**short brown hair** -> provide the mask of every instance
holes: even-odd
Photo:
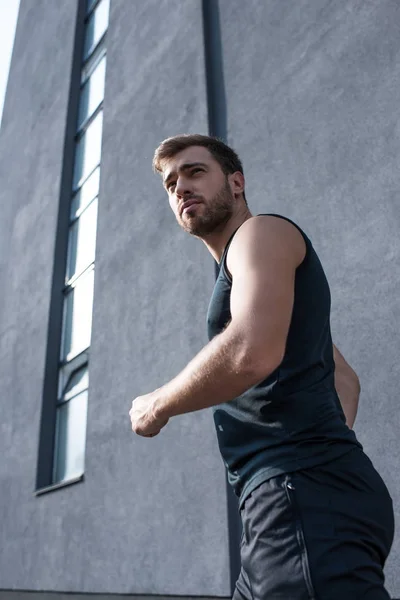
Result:
[[[219,164],[225,176],[238,171],[243,174],[243,168],[242,163],[236,152],[217,137],[194,134],[182,134],[165,139],[158,147],[155,152],[153,160],[153,168],[155,172],[163,173],[163,163],[174,156],[178,153],[190,147],[195,146],[205,147]],[[243,193],[244,200],[247,203],[244,192]]]

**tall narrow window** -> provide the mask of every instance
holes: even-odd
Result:
[[[96,231],[101,152],[103,105],[106,62],[105,34],[107,30],[110,0],[86,0],[85,32],[78,117],[76,127],[74,168],[69,223],[68,250],[63,293],[63,315],[61,345],[59,351],[59,361],[55,440],[52,477],[53,484],[77,478],[84,473],[86,433],[86,422],[89,380],[89,350],[90,346],[95,262]]]

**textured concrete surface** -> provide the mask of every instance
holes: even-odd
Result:
[[[61,497],[35,499],[34,492],[48,320],[63,149],[68,99],[77,2],[54,3],[50,0],[42,0],[32,3],[28,0],[21,3],[0,138],[0,202],[1,208],[0,231],[1,280],[0,327],[0,390],[1,408],[0,431],[0,525],[2,542],[0,546],[0,588],[39,588],[43,585],[42,570],[54,582],[52,562],[57,554],[66,552],[69,542],[63,533],[65,526]],[[63,577],[61,564],[57,576]],[[67,505],[72,500],[63,497]]]
[[[147,600],[152,597],[138,595],[92,594],[78,594],[70,593],[66,594],[62,593],[22,591],[12,591],[8,590],[4,591],[0,591],[0,600],[86,600]],[[158,595],[156,600],[190,600],[191,596],[164,596]],[[216,600],[216,597],[212,597],[196,596],[196,600]]]
[[[0,600],[86,600],[148,600],[149,596],[134,595],[96,594],[76,594],[72,593],[64,594],[64,593],[21,591],[12,591],[8,590],[4,591],[0,591]],[[158,595],[156,600],[188,600],[193,597],[177,596],[166,596]],[[196,600],[216,600],[216,597],[212,597],[196,596]]]
[[[99,211],[86,464],[84,482],[37,497],[33,496],[50,290],[76,3],[24,0],[21,7],[1,137],[0,160],[2,176],[1,204],[7,208],[1,222],[3,304],[1,338],[0,395],[2,402],[0,453],[8,458],[0,465],[0,518],[3,540],[0,550],[0,588],[91,592],[230,596],[226,490],[224,468],[217,447],[210,410],[174,419],[157,439],[149,440],[132,435],[128,413],[134,396],[153,390],[177,373],[206,341],[206,309],[214,278],[213,263],[201,243],[183,235],[175,223],[159,179],[150,170],[154,148],[164,138],[178,131],[207,131],[207,120],[200,2],[193,0],[131,2],[113,1],[107,43],[107,71],[101,187]]]
[[[228,121],[228,140],[244,159],[248,201],[254,213],[277,212],[295,219],[310,236],[321,258],[331,286],[332,298],[332,326],[334,341],[360,376],[362,391],[355,431],[388,486],[394,501],[397,521],[400,516],[400,416],[398,405],[400,339],[398,335],[400,278],[399,270],[400,252],[400,173],[398,166],[400,155],[400,132],[398,114],[398,100],[400,92],[400,4],[395,1],[326,1],[301,0],[295,4],[274,0],[262,1],[220,0]],[[388,586],[393,595],[400,596],[400,536],[397,532],[386,572]]]
[[[133,398],[156,388],[178,373],[206,341],[205,321],[208,298],[213,286],[213,264],[202,244],[183,234],[175,222],[159,178],[152,173],[151,162],[155,147],[166,137],[180,131],[207,131],[207,123],[200,4],[197,0],[149,0],[143,3],[116,1],[112,6],[107,44],[107,66],[102,168],[98,227],[88,425],[86,494],[90,503],[90,514],[84,515],[85,535],[81,542],[82,553],[91,558],[82,580],[82,591],[103,590],[150,594],[229,595],[229,560],[224,471],[214,434],[211,410],[174,418],[157,438],[151,440],[132,435],[128,413]]]
[[[4,542],[0,546],[0,588],[107,594],[230,595],[226,496],[223,466],[217,450],[210,410],[174,418],[157,438],[149,440],[132,436],[128,414],[132,398],[155,388],[177,373],[205,342],[205,313],[213,279],[213,262],[200,243],[184,235],[175,223],[158,179],[150,172],[153,149],[163,138],[181,132],[208,132],[201,3],[196,0],[112,0],[107,45],[107,65],[101,186],[100,190],[85,481],[35,498],[34,491],[53,259],[77,1],[22,0],[0,138],[0,208],[0,396],[1,400],[0,447],[0,525]],[[399,151],[398,102],[400,83],[400,6],[396,1],[350,0],[282,2],[278,0],[220,0],[228,140],[244,159],[249,204],[255,212],[280,212],[295,219],[310,236],[321,257],[331,285],[333,305],[332,326],[335,341],[361,377],[362,393],[356,432],[391,490],[398,518],[400,502],[397,390],[400,343],[396,329],[399,316]],[[400,541],[397,535],[386,572],[389,591],[400,596]],[[32,598],[55,600],[56,594],[32,594]]]

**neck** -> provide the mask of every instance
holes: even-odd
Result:
[[[218,263],[221,260],[225,247],[234,231],[242,225],[247,220],[252,217],[249,209],[246,206],[244,209],[233,215],[221,230],[215,231],[202,239],[202,240],[213,257]]]

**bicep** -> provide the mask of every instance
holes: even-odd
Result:
[[[248,345],[257,360],[263,362],[267,360],[278,367],[283,357],[293,309],[296,266],[302,261],[300,255],[304,250],[304,241],[300,233],[284,220],[278,223],[253,223],[244,234],[242,240],[238,239],[232,258],[232,278],[231,307],[232,323],[241,329]]]

